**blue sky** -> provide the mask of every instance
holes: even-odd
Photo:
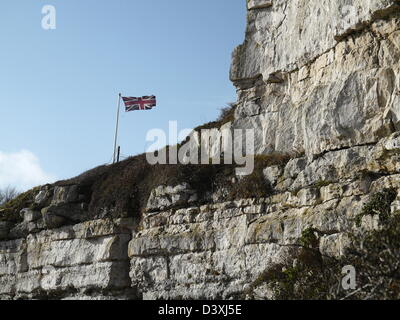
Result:
[[[245,0],[96,0],[46,0],[3,0],[0,7],[0,112],[0,186],[11,183],[21,189],[52,180],[71,177],[91,168],[111,161],[117,97],[119,92],[126,96],[157,95],[159,107],[150,111],[122,113],[119,143],[125,156],[144,152],[149,143],[145,141],[147,131],[154,128],[168,129],[168,120],[177,120],[179,129],[191,128],[216,118],[220,108],[236,99],[235,90],[228,77],[232,50],[243,41],[245,28]],[[42,30],[42,6],[55,5],[57,16],[57,30]]]

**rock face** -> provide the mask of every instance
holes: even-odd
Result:
[[[248,5],[248,23],[245,42],[234,51],[231,78],[239,93],[232,129],[255,129],[256,153],[288,152],[302,155],[294,157],[284,167],[274,166],[264,168],[263,176],[275,190],[269,197],[223,202],[215,201],[219,197],[211,195],[209,203],[198,205],[196,192],[188,183],[159,187],[153,190],[147,202],[146,213],[136,218],[121,217],[114,213],[109,217],[106,210],[93,216],[87,214],[87,194],[76,185],[44,187],[36,193],[33,207],[21,211],[21,221],[17,223],[0,222],[0,299],[151,299],[244,298],[250,293],[257,298],[273,298],[268,290],[256,285],[257,279],[267,268],[282,261],[290,250],[294,248],[305,229],[314,228],[320,231],[319,247],[323,254],[340,257],[347,244],[347,235],[357,228],[354,219],[372,194],[385,188],[400,189],[400,1],[378,0],[360,1],[330,0],[315,1],[297,0],[249,0]],[[363,218],[362,228],[374,228],[377,220],[372,216]],[[392,213],[400,209],[400,192],[391,205]]]
[[[128,252],[131,262],[130,274],[133,286],[140,288],[144,299],[166,299],[179,298],[190,299],[211,298],[215,299],[244,298],[249,288],[267,268],[285,258],[289,250],[297,243],[304,229],[313,228],[320,231],[320,251],[325,255],[341,256],[346,245],[347,234],[356,228],[354,220],[371,194],[390,187],[400,190],[400,148],[390,149],[400,140],[397,133],[372,146],[363,146],[328,152],[324,156],[314,160],[303,158],[292,159],[276,179],[276,171],[272,170],[276,193],[270,197],[208,204],[203,206],[169,210],[145,215],[138,232],[133,235]],[[392,205],[392,212],[400,209],[400,191]],[[267,290],[256,293],[259,298],[270,298]],[[373,221],[366,220],[363,227],[368,228],[373,226]]]
[[[399,48],[400,38],[398,9],[400,1],[352,1],[351,7],[348,1],[272,1],[272,6],[250,6],[245,43],[234,51],[231,78],[238,89],[238,105],[233,128],[256,128],[256,151],[260,153],[295,151],[305,152],[309,155],[317,155],[330,150],[378,142],[383,137],[400,128],[400,107]]]

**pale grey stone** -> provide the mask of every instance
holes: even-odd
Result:
[[[265,178],[271,185],[275,185],[277,182],[282,173],[282,170],[280,166],[272,166],[264,169],[263,172]]]
[[[262,8],[266,8],[272,6],[273,2],[272,0],[248,0],[247,2],[247,6],[248,10],[258,9]]]
[[[28,222],[27,223],[36,221],[40,219],[42,217],[40,212],[28,208],[24,208],[20,213],[21,216],[24,220],[24,222]]]

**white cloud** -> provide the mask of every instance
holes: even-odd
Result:
[[[0,151],[0,188],[3,188],[7,186],[11,186],[16,188],[21,191],[27,190],[35,186],[53,182],[55,181],[55,177],[44,172],[40,165],[39,160],[31,151],[24,150],[14,153],[5,153]]]

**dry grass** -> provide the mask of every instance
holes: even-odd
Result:
[[[291,156],[276,154],[255,157],[255,169],[253,173],[232,185],[232,179],[235,175],[235,165],[227,165],[223,164],[217,165],[184,165],[180,164],[150,165],[147,161],[144,153],[127,159],[119,163],[108,166],[101,166],[86,172],[75,178],[68,180],[57,182],[56,185],[78,185],[81,193],[85,194],[87,199],[90,199],[89,208],[90,215],[95,216],[104,209],[112,209],[120,216],[129,216],[142,213],[152,190],[160,185],[175,185],[185,182],[197,191],[199,198],[199,204],[207,201],[206,194],[220,188],[226,188],[228,191],[226,200],[230,200],[242,198],[264,197],[272,193],[272,189],[265,181],[262,171],[268,165],[285,165]]]
[[[234,117],[236,106],[234,103],[229,103],[228,106],[225,107],[220,109],[220,114],[217,120],[217,122],[219,122],[221,126],[229,122],[233,122],[234,121]]]

